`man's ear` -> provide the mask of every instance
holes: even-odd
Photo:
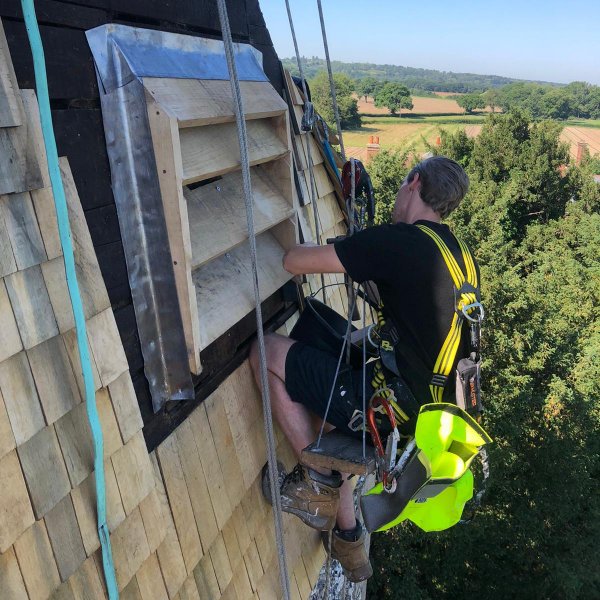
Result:
[[[414,173],[413,178],[408,185],[409,188],[411,192],[417,190],[415,191],[420,191],[421,185],[420,177],[419,173]]]

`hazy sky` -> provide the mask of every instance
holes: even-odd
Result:
[[[581,80],[600,85],[600,0],[505,0],[501,1],[427,0],[408,2],[389,0],[322,0],[331,59],[352,62],[385,63],[450,71],[500,75],[517,78],[564,82]],[[289,0],[301,55],[324,57],[316,0]],[[269,30],[279,57],[292,57],[294,52],[284,0],[259,0]]]

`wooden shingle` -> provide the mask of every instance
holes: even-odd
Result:
[[[110,397],[117,420],[123,442],[126,443],[143,427],[143,422],[135,393],[129,372],[125,372],[108,385]]]
[[[15,448],[16,444],[15,439],[13,434],[1,391],[0,392],[0,459],[6,455],[10,451]]]
[[[0,598],[14,600],[28,600],[27,594],[23,580],[13,548],[11,547],[4,553],[0,555]]]

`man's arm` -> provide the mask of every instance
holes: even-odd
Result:
[[[319,273],[346,273],[345,269],[340,261],[332,244],[324,246],[312,245],[303,244],[305,245],[298,245],[286,252],[283,259],[283,266],[286,271],[295,275]]]

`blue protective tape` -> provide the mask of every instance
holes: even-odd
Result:
[[[79,352],[83,374],[87,413],[93,439],[95,452],[94,463],[97,499],[98,531],[102,549],[102,555],[105,579],[110,600],[117,600],[119,596],[112,556],[108,527],[106,521],[106,498],[103,453],[103,436],[95,401],[95,389],[88,346],[84,312],[76,274],[74,257],[66,199],[59,167],[58,155],[52,122],[44,54],[33,0],[21,0],[28,37],[32,52],[42,131],[46,150],[49,174],[55,203],[59,233],[64,259],[67,282],[74,316]]]

